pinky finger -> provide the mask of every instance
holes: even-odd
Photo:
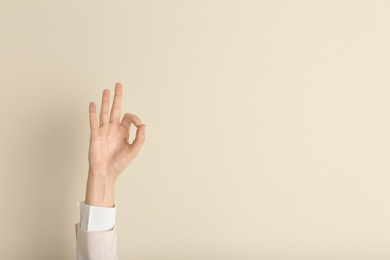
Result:
[[[90,129],[92,130],[98,127],[99,125],[97,120],[96,111],[96,106],[94,102],[91,102],[89,105],[89,115],[90,125]]]

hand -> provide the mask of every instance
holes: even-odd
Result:
[[[99,204],[92,201],[97,202],[96,198],[102,198],[100,193],[107,194],[107,188],[112,195],[108,202],[112,207],[113,199],[113,187],[116,180],[119,175],[135,157],[139,152],[145,140],[145,126],[137,116],[129,113],[125,114],[120,122],[121,107],[122,99],[122,85],[118,82],[115,87],[115,95],[110,115],[109,113],[109,107],[110,93],[107,89],[103,91],[102,102],[100,114],[100,122],[98,122],[96,114],[96,106],[94,102],[90,103],[89,108],[90,126],[91,132],[90,136],[89,157],[89,170],[87,186],[86,201],[87,204]],[[129,144],[129,134],[131,123],[137,127],[136,136],[133,142]]]

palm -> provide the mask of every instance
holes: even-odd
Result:
[[[127,164],[131,162],[130,150],[127,141],[129,135],[128,130],[123,127],[119,125],[105,125],[105,126],[94,129],[91,133],[89,161],[92,170],[101,169],[105,169],[108,173],[113,174],[118,174],[123,171]]]
[[[102,104],[100,116],[100,125],[97,121],[95,103],[90,103],[90,115],[91,131],[89,151],[89,161],[90,171],[99,175],[112,176],[116,177],[121,173],[137,154],[143,143],[144,139],[143,131],[139,131],[140,126],[146,127],[137,116],[127,113],[124,116],[120,124],[119,122],[122,92],[121,84],[116,84],[115,95],[110,117],[108,112],[109,102],[109,91],[105,90],[103,93]],[[137,127],[136,137],[133,143],[129,145],[129,133],[131,122]]]

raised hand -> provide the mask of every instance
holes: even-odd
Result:
[[[96,113],[96,106],[94,102],[90,102],[89,109],[90,126],[91,132],[90,136],[89,157],[89,168],[86,197],[86,203],[92,205],[105,204],[99,206],[113,206],[114,183],[119,175],[135,157],[139,152],[145,140],[145,126],[137,116],[126,112],[121,121],[120,120],[122,97],[122,85],[116,82],[115,89],[115,94],[110,114],[109,109],[110,91],[106,89],[103,91],[101,108],[99,122]],[[137,127],[136,136],[133,142],[129,144],[130,127],[132,123]],[[112,198],[103,197],[108,193],[112,193]]]

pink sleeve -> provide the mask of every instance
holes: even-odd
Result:
[[[118,260],[117,248],[116,225],[112,230],[103,232],[88,232],[84,230],[77,224],[75,225],[76,231],[76,242],[77,260]]]

